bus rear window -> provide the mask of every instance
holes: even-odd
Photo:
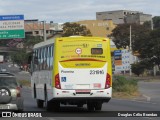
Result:
[[[91,54],[103,54],[103,49],[101,48],[91,48]]]

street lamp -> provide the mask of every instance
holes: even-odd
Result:
[[[131,24],[130,26],[130,39],[129,52],[130,53],[129,56],[130,60],[129,58],[130,66],[130,77],[132,74],[131,66],[132,62],[132,55],[131,57],[132,53],[132,45],[131,32]]]

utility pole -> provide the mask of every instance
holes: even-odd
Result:
[[[132,76],[131,66],[132,62],[132,55],[131,57],[132,53],[132,45],[131,32],[131,24],[130,26],[130,40],[129,51],[130,55],[129,53],[130,59],[129,58],[130,62],[130,76]]]
[[[43,23],[43,36],[45,42],[46,40],[46,21],[42,21]]]
[[[153,70],[154,76],[156,76],[156,65],[154,63]],[[153,21],[151,17],[151,30],[153,30]]]

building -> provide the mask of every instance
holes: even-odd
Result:
[[[122,10],[119,10],[115,11],[110,11],[100,12],[96,12],[96,19],[99,20],[114,20],[112,21],[116,24],[131,23],[143,24],[146,21],[151,21],[152,19],[152,15],[148,14],[143,14],[143,12],[136,11]]]
[[[131,23],[142,24],[147,21],[151,21],[152,19],[152,15],[146,14],[139,13],[135,14],[131,14],[127,15],[126,19],[126,23]]]
[[[112,33],[112,30],[117,26],[111,21],[113,20],[105,20],[107,21],[101,20],[83,20],[85,21],[80,21],[76,22],[76,23],[86,26],[87,29],[89,29],[92,35],[92,36],[101,37],[106,37]]]
[[[39,36],[43,36],[44,34],[44,27],[46,31],[46,34],[47,38],[57,33],[61,33],[63,32],[63,28],[62,24],[57,23],[53,23],[53,21],[50,21],[50,23],[47,23],[43,21],[38,21],[38,19],[35,19],[31,20],[26,20],[24,21],[25,29],[25,33],[26,35]]]
[[[43,36],[44,32],[44,24],[43,20],[42,22],[37,20],[37,19],[33,20],[26,20],[24,21],[25,29],[25,35],[41,36]],[[47,37],[49,35],[50,35],[52,30],[50,30],[51,24],[45,23],[45,28]]]

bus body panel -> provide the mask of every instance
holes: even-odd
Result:
[[[59,70],[59,75],[60,79],[61,89],[76,89],[74,90],[79,89],[104,89],[105,87],[106,78],[107,68],[106,70],[107,66],[107,62],[102,68],[84,68],[86,69],[78,68],[66,68],[62,67],[60,63],[59,64],[58,66]]]

